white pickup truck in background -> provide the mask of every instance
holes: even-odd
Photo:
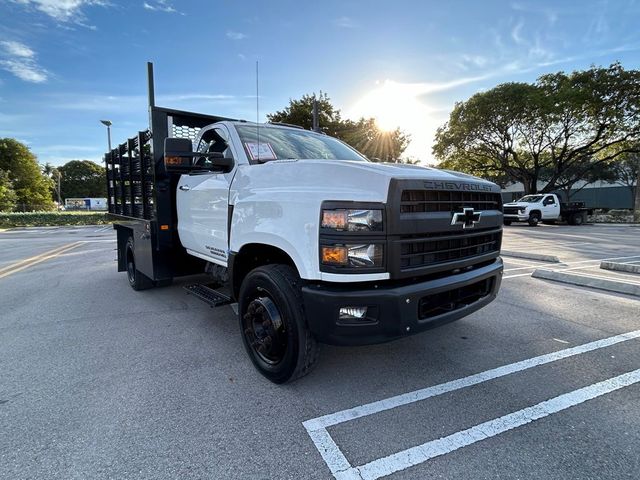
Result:
[[[560,221],[565,221],[571,225],[582,225],[586,220],[586,216],[592,213],[591,209],[586,208],[584,202],[561,203],[557,194],[532,194],[525,196],[514,202],[504,204],[504,225],[511,225],[512,222],[526,222],[531,226],[537,226],[540,222],[550,224]]]

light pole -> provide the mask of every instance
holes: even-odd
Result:
[[[58,201],[60,206],[62,205],[61,192],[61,178],[62,174],[61,174],[60,170],[56,169],[55,172],[56,172],[57,180],[57,187]]]
[[[100,120],[101,123],[107,127],[108,145],[108,151],[111,152],[111,137],[110,130],[112,123],[110,120]]]

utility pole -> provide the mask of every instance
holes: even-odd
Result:
[[[61,172],[57,169],[56,168],[57,178],[57,192],[59,205],[62,206],[61,191]]]
[[[634,222],[640,223],[640,154],[638,157],[637,163],[635,194],[635,198],[633,214],[633,218]]]
[[[319,124],[319,120],[318,103],[316,98],[314,94],[312,112],[312,129],[315,133],[320,131]]]

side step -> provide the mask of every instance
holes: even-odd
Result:
[[[213,307],[231,304],[232,300],[229,296],[205,285],[201,284],[191,284],[184,287],[188,294],[193,295]]]

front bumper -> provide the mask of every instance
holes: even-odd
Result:
[[[503,216],[504,220],[515,221],[528,221],[529,217],[529,214],[504,214]]]
[[[383,282],[354,287],[348,284],[309,284],[302,288],[304,306],[309,327],[319,342],[337,345],[362,345],[380,343],[421,332],[462,318],[490,303],[496,296],[500,286],[503,268],[502,260],[498,258],[490,264],[468,271],[415,283],[401,283]],[[339,316],[340,307],[368,307],[368,318],[358,321],[340,321]]]

